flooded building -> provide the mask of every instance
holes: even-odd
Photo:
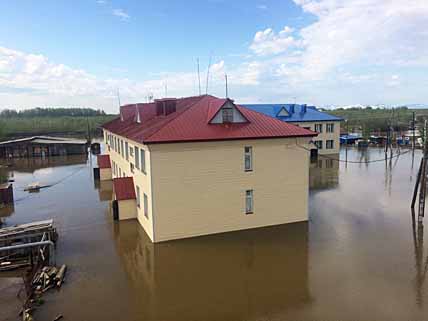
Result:
[[[317,133],[265,115],[235,104],[232,99],[221,99],[207,95],[195,97],[157,100],[153,103],[127,105],[121,107],[120,117],[104,125],[104,135],[110,157],[113,177],[132,177],[136,195],[137,218],[150,238],[154,242],[302,221],[308,220],[308,196],[309,148],[311,140]]]
[[[340,143],[340,123],[343,119],[319,110],[314,106],[308,106],[305,104],[247,104],[246,107],[256,111],[281,120],[317,132],[318,136],[314,139],[311,148],[314,154],[335,154],[339,153]]]
[[[86,154],[87,150],[86,141],[74,139],[46,136],[33,136],[31,137],[18,139],[0,142],[0,158],[17,158],[40,157],[58,156],[73,155]]]

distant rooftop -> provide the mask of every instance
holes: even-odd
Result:
[[[302,122],[325,121],[341,121],[344,119],[339,117],[320,111],[314,106],[308,106],[304,104],[245,104],[244,106],[250,109],[263,114],[280,119],[287,122]]]

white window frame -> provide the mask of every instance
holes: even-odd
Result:
[[[334,149],[334,140],[326,140],[326,149]]]
[[[254,194],[252,189],[250,190],[246,190],[245,193],[245,213],[246,215],[253,214],[254,212]]]
[[[245,146],[244,149],[244,170],[245,172],[249,172],[253,171],[253,151],[252,146]],[[247,158],[248,160],[249,165],[247,168]]]

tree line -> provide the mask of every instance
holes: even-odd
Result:
[[[98,109],[98,110],[90,108],[42,108],[39,107],[31,109],[23,110],[5,109],[0,112],[0,118],[23,118],[46,117],[63,117],[67,116],[74,117],[85,117],[104,116],[107,114],[102,110]]]

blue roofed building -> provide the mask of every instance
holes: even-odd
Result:
[[[319,110],[314,106],[309,106],[305,104],[245,104],[244,106],[253,110],[269,116],[274,117],[286,122],[292,123],[301,127],[318,132],[318,136],[313,138],[313,150],[320,154],[334,154],[339,153],[340,143],[340,123],[343,119]]]

